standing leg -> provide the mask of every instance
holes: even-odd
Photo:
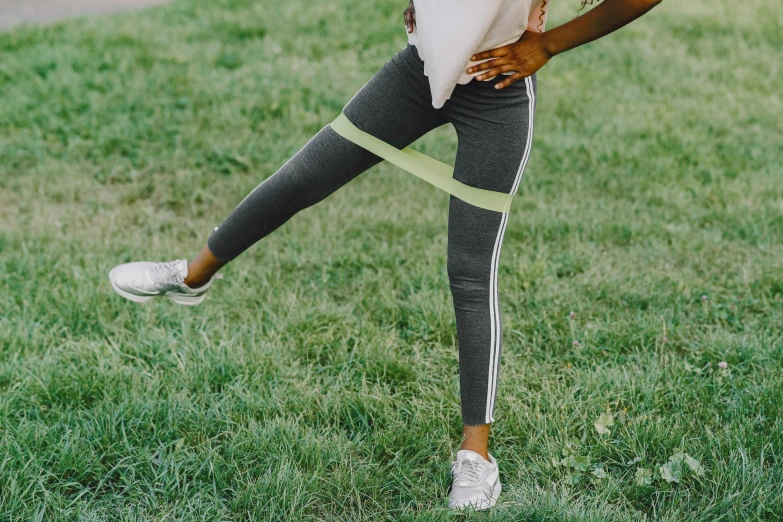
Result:
[[[473,206],[451,196],[449,210],[448,253],[448,273],[456,317],[459,351],[461,402],[465,437],[461,449],[470,449],[488,459],[487,441],[490,423],[494,422],[494,410],[502,348],[502,325],[498,294],[498,268],[503,238],[509,215]],[[500,76],[496,81],[482,82],[474,81],[457,89],[445,107],[450,121],[454,124],[459,141],[454,177],[466,184],[484,189],[514,194],[518,189],[529,154],[532,140],[535,95],[535,77],[527,78],[499,91],[492,88],[495,82],[504,79]]]
[[[274,174],[253,190],[212,234],[200,255],[189,264],[189,276],[185,284],[197,286],[210,279],[218,269],[235,258],[252,245],[279,227],[298,212],[319,202],[372,166],[379,162],[380,158],[340,136],[327,125],[313,137],[305,146]],[[414,47],[408,46],[393,57],[349,102],[344,109],[345,114],[354,125],[378,138],[399,148],[403,148],[431,130],[447,122],[442,111],[434,109],[431,105],[428,81],[423,72],[423,65]]]

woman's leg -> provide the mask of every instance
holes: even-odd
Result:
[[[465,438],[461,449],[470,449],[487,458],[488,425],[493,422],[502,347],[501,315],[498,297],[498,266],[503,238],[509,215],[473,206],[451,196],[449,210],[448,253],[448,273],[456,316],[459,350],[461,400]],[[455,169],[455,178],[466,184],[484,189],[515,194],[520,183],[529,154],[532,140],[535,97],[535,78],[531,76],[499,91],[491,86],[502,78],[487,82],[473,81],[457,88],[445,107],[449,120],[454,124],[459,140]]]
[[[379,162],[380,158],[340,136],[327,125],[320,131],[282,167],[253,190],[209,237],[208,243],[199,256],[189,264],[189,276],[185,282],[190,286],[197,286],[211,277],[218,269],[235,258],[256,242],[275,230],[298,212],[319,202],[372,166]],[[393,57],[349,102],[344,109],[345,114],[354,125],[378,138],[399,148],[403,148],[431,130],[448,122],[442,111],[432,108],[427,77],[423,73],[423,66],[414,47],[408,46]]]

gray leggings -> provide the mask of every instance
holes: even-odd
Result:
[[[485,82],[475,81],[457,86],[451,97],[441,109],[432,108],[428,81],[415,46],[408,45],[383,66],[343,109],[346,116],[358,128],[398,148],[407,146],[431,130],[447,123],[454,125],[458,138],[454,177],[467,185],[500,192],[515,193],[519,185],[531,148],[535,99],[535,77],[529,77],[499,91],[492,88],[503,76]],[[473,206],[451,196],[449,205],[447,269],[456,317],[458,339],[462,416],[463,424],[478,425],[493,422],[501,352],[501,317],[497,294],[498,264],[502,242],[509,215]],[[379,157],[343,138],[327,125],[281,168],[252,191],[209,237],[208,246],[217,259],[227,262],[232,260],[256,242],[277,229],[298,212],[319,202],[380,161]]]

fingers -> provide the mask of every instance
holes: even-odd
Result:
[[[478,80],[482,80],[492,78],[502,73],[508,72],[513,70],[513,66],[511,64],[507,64],[499,67],[495,67],[490,69],[483,73],[474,77]]]
[[[489,69],[503,65],[508,64],[509,60],[506,58],[499,58],[501,59],[490,60],[469,68],[467,70],[468,73],[472,73]]]
[[[475,54],[471,58],[471,60],[474,61],[487,59],[495,57],[500,57],[504,56],[508,53],[510,48],[512,44],[509,45],[485,51]]]
[[[495,89],[502,89],[526,77],[523,73],[518,72],[512,75],[511,75],[506,79],[500,82],[495,85]]]

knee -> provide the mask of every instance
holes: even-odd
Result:
[[[468,252],[450,252],[447,264],[447,270],[451,291],[455,298],[471,301],[486,300],[488,289],[490,285],[490,266],[486,259]]]
[[[319,200],[319,195],[325,189],[321,186],[324,176],[320,176],[316,166],[307,163],[295,156],[283,166],[267,181],[268,185],[267,192],[270,196],[269,200],[278,208],[282,210],[287,209],[298,211],[313,205]]]

